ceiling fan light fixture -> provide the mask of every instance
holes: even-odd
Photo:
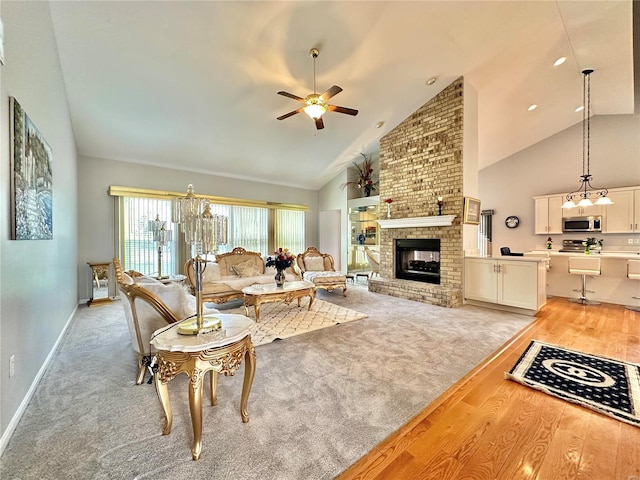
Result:
[[[303,104],[297,109],[278,117],[277,120],[283,120],[292,116],[298,113],[305,112],[314,122],[317,130],[324,129],[324,124],[322,117],[326,111],[330,111],[354,116],[358,114],[358,110],[346,107],[339,106],[327,103],[327,101],[342,91],[341,87],[334,85],[320,95],[316,91],[316,84],[315,61],[320,51],[316,48],[312,48],[309,53],[313,60],[313,92],[304,98],[284,91],[277,92],[277,94],[293,99]]]
[[[321,117],[325,113],[327,109],[325,105],[317,103],[311,103],[303,108],[306,114],[313,119],[317,119]]]

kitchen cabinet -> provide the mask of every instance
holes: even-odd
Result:
[[[476,257],[465,257],[464,292],[465,299],[500,306],[512,307],[526,310],[530,312],[537,312],[546,302],[546,263],[545,259],[499,259]]]
[[[585,216],[599,216],[603,214],[603,206],[594,204],[594,205],[583,207],[576,207],[569,209],[564,209],[564,217]]]
[[[628,190],[622,190],[610,191],[608,196],[614,204],[605,206],[605,213],[603,221],[603,233],[640,233],[640,189],[632,189]]]
[[[535,234],[562,234],[562,222],[563,212],[562,205],[564,201],[564,197],[559,195],[554,196],[542,197],[535,197]]]

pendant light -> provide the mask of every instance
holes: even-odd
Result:
[[[583,132],[583,163],[582,174],[580,177],[580,187],[575,191],[566,195],[566,201],[561,208],[585,207],[594,205],[590,197],[597,197],[595,205],[609,205],[614,203],[607,197],[608,189],[598,189],[593,187],[590,182],[592,178],[590,171],[590,75],[594,71],[591,69],[586,69],[582,71],[583,77],[583,118],[582,122]],[[574,200],[578,200],[577,205]]]

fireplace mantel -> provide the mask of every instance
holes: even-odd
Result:
[[[448,226],[452,225],[453,221],[456,217],[456,215],[441,215],[437,216],[417,217],[412,218],[392,219],[383,219],[377,220],[381,228],[402,228],[425,227]]]

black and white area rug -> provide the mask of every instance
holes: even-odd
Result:
[[[554,345],[532,340],[530,344],[510,372],[505,374],[506,378],[510,379],[546,393],[589,408],[633,425],[640,426],[640,365],[570,350]]]

